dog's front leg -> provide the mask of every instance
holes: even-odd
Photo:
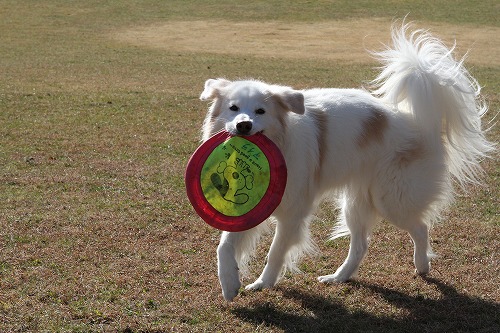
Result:
[[[266,265],[260,276],[254,283],[250,284],[245,287],[246,290],[259,290],[273,287],[278,281],[286,262],[289,257],[291,248],[298,245],[303,237],[300,226],[302,219],[293,220],[293,218],[288,225],[285,225],[278,220],[276,231],[268,256]]]
[[[241,239],[241,233],[223,232],[221,238],[217,251],[218,267],[218,275],[223,295],[226,300],[231,301],[237,296],[241,284],[239,276],[239,270],[235,255],[235,249]]]
[[[345,192],[345,195],[341,213],[349,230],[351,237],[348,255],[343,264],[337,270],[334,274],[317,277],[319,281],[324,283],[345,282],[356,276],[360,265],[368,250],[369,239],[374,226],[379,219],[370,201],[364,200],[367,196],[362,194]]]

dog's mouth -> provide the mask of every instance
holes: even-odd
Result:
[[[251,136],[257,134],[264,134],[264,130],[256,131],[251,131],[248,133],[243,133],[237,130],[238,129],[235,129],[231,130],[227,130],[231,135],[236,136]]]
[[[251,133],[253,132],[247,133],[241,133],[237,131],[236,135],[243,136],[249,136],[259,134],[263,134],[264,132],[264,130],[260,130],[262,131],[258,131]]]

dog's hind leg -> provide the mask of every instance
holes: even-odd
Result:
[[[341,282],[347,281],[356,275],[360,265],[367,252],[371,233],[374,226],[378,220],[378,216],[370,203],[361,195],[352,197],[345,195],[341,212],[351,235],[350,245],[348,255],[345,261],[337,270],[334,274],[317,277],[319,281],[324,283]]]
[[[410,225],[405,228],[409,233],[413,241],[414,245],[414,263],[418,274],[427,274],[430,269],[430,260],[433,255],[430,245],[428,231],[429,227],[423,221],[418,220],[413,223],[407,225]]]

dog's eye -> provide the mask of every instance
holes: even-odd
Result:
[[[258,114],[264,114],[265,112],[266,111],[262,108],[260,108],[256,110],[255,113]]]
[[[239,107],[235,105],[231,105],[231,107],[229,109],[232,111],[239,111]]]

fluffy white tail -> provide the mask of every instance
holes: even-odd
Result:
[[[393,28],[392,35],[393,47],[374,54],[383,64],[381,72],[373,82],[376,88],[373,92],[402,112],[407,112],[411,114],[427,139],[434,140],[439,146],[441,140],[445,140],[451,173],[461,186],[470,182],[477,183],[482,173],[479,163],[493,148],[493,144],[487,141],[481,128],[481,118],[488,108],[479,98],[480,86],[463,66],[463,59],[456,61],[452,55],[454,48],[447,48],[442,42],[425,31],[420,30],[407,34],[408,27],[406,23],[400,29]]]

